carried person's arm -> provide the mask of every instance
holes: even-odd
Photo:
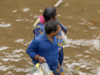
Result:
[[[57,18],[56,19],[59,24],[61,28],[64,33],[67,33],[67,28],[59,22]]]
[[[61,28],[62,31],[64,31],[64,33],[67,33],[67,28],[59,22],[59,24]]]

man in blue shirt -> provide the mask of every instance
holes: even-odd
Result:
[[[45,26],[46,25],[44,24],[50,20],[56,20],[58,22],[56,9],[52,7],[47,7],[49,8],[46,8],[43,14],[43,16],[45,19],[45,23],[39,23],[38,24],[34,26],[33,35],[34,33],[34,38],[39,35],[45,33],[45,28],[44,30]],[[63,53],[63,49],[62,44],[63,46],[63,41],[61,31],[63,31],[66,35],[67,33],[67,28],[59,22],[59,32],[56,37],[57,39],[57,43],[59,47],[59,62],[61,67],[59,67],[61,68],[57,70],[58,72],[58,74],[56,75],[65,75],[64,72],[63,67],[62,63],[63,65],[63,60],[64,54]]]
[[[50,69],[51,70],[55,73],[56,73],[58,65],[59,54],[57,42],[56,36],[59,32],[59,26],[57,22],[52,20],[53,21],[48,21],[45,26],[45,33],[41,34],[34,39],[29,46],[26,52],[27,52],[28,55],[33,59],[34,65],[39,62],[40,63],[44,63],[45,62],[49,65]]]

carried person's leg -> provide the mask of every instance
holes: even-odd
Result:
[[[57,69],[57,75],[65,75],[64,72],[63,66],[62,65],[58,71]]]
[[[62,66],[63,62],[64,55],[63,51],[63,47],[62,47],[59,53],[59,60],[60,66],[61,66],[59,70],[57,70],[57,75],[66,75],[64,73],[63,64]]]
[[[61,50],[59,52],[59,61],[60,65],[62,65],[64,56],[63,49],[63,47],[61,47]]]

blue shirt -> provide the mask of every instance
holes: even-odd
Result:
[[[34,36],[34,38],[40,34],[43,34],[45,31],[44,27],[45,29],[45,25],[41,23],[40,23],[34,28],[33,32]],[[59,49],[61,49],[63,42],[61,31],[61,29],[60,30],[57,36],[56,35],[57,40],[57,43],[59,47]],[[58,24],[60,24],[60,29],[61,27],[67,34],[67,28],[63,25],[60,23]]]
[[[48,64],[50,68],[50,70],[54,71],[53,72],[57,70],[59,55],[57,41],[56,37],[53,38],[53,42],[49,41],[48,37],[47,39],[46,33],[42,33],[44,34],[41,34],[34,39],[29,46],[26,52],[27,52],[27,53],[33,60],[34,64],[38,63],[40,61],[38,61],[34,59],[36,55],[38,55],[44,57],[45,57],[46,61]]]
[[[63,55],[63,50],[62,46],[63,42],[61,31],[61,28],[65,33],[67,36],[67,28],[59,22],[58,22],[60,26],[60,29],[58,35],[56,37],[57,41],[57,45],[58,45],[60,50],[59,55],[59,62],[61,66],[63,62],[64,53]],[[46,33],[45,32],[45,25],[41,23],[38,23],[34,29],[33,31],[34,37],[34,38],[40,34]],[[57,21],[59,20],[57,19],[56,19]]]

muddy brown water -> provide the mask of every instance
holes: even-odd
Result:
[[[63,66],[64,64],[65,75],[100,75],[100,22],[100,0],[64,0],[62,4],[61,5],[57,7],[58,18],[61,23],[67,27],[68,31],[67,36],[68,34],[68,42],[65,46],[64,44],[64,52],[65,56],[64,57],[64,61]],[[27,54],[26,55],[26,50],[33,38],[33,32],[32,34],[33,28],[33,24],[36,20],[38,16],[42,14],[44,9],[47,7],[52,6],[58,1],[56,0],[0,0],[0,75],[24,75],[28,74],[33,65],[31,60]],[[90,24],[92,21],[94,21],[98,22],[97,24],[93,25]],[[91,25],[87,26],[86,26],[86,24],[89,24]]]

